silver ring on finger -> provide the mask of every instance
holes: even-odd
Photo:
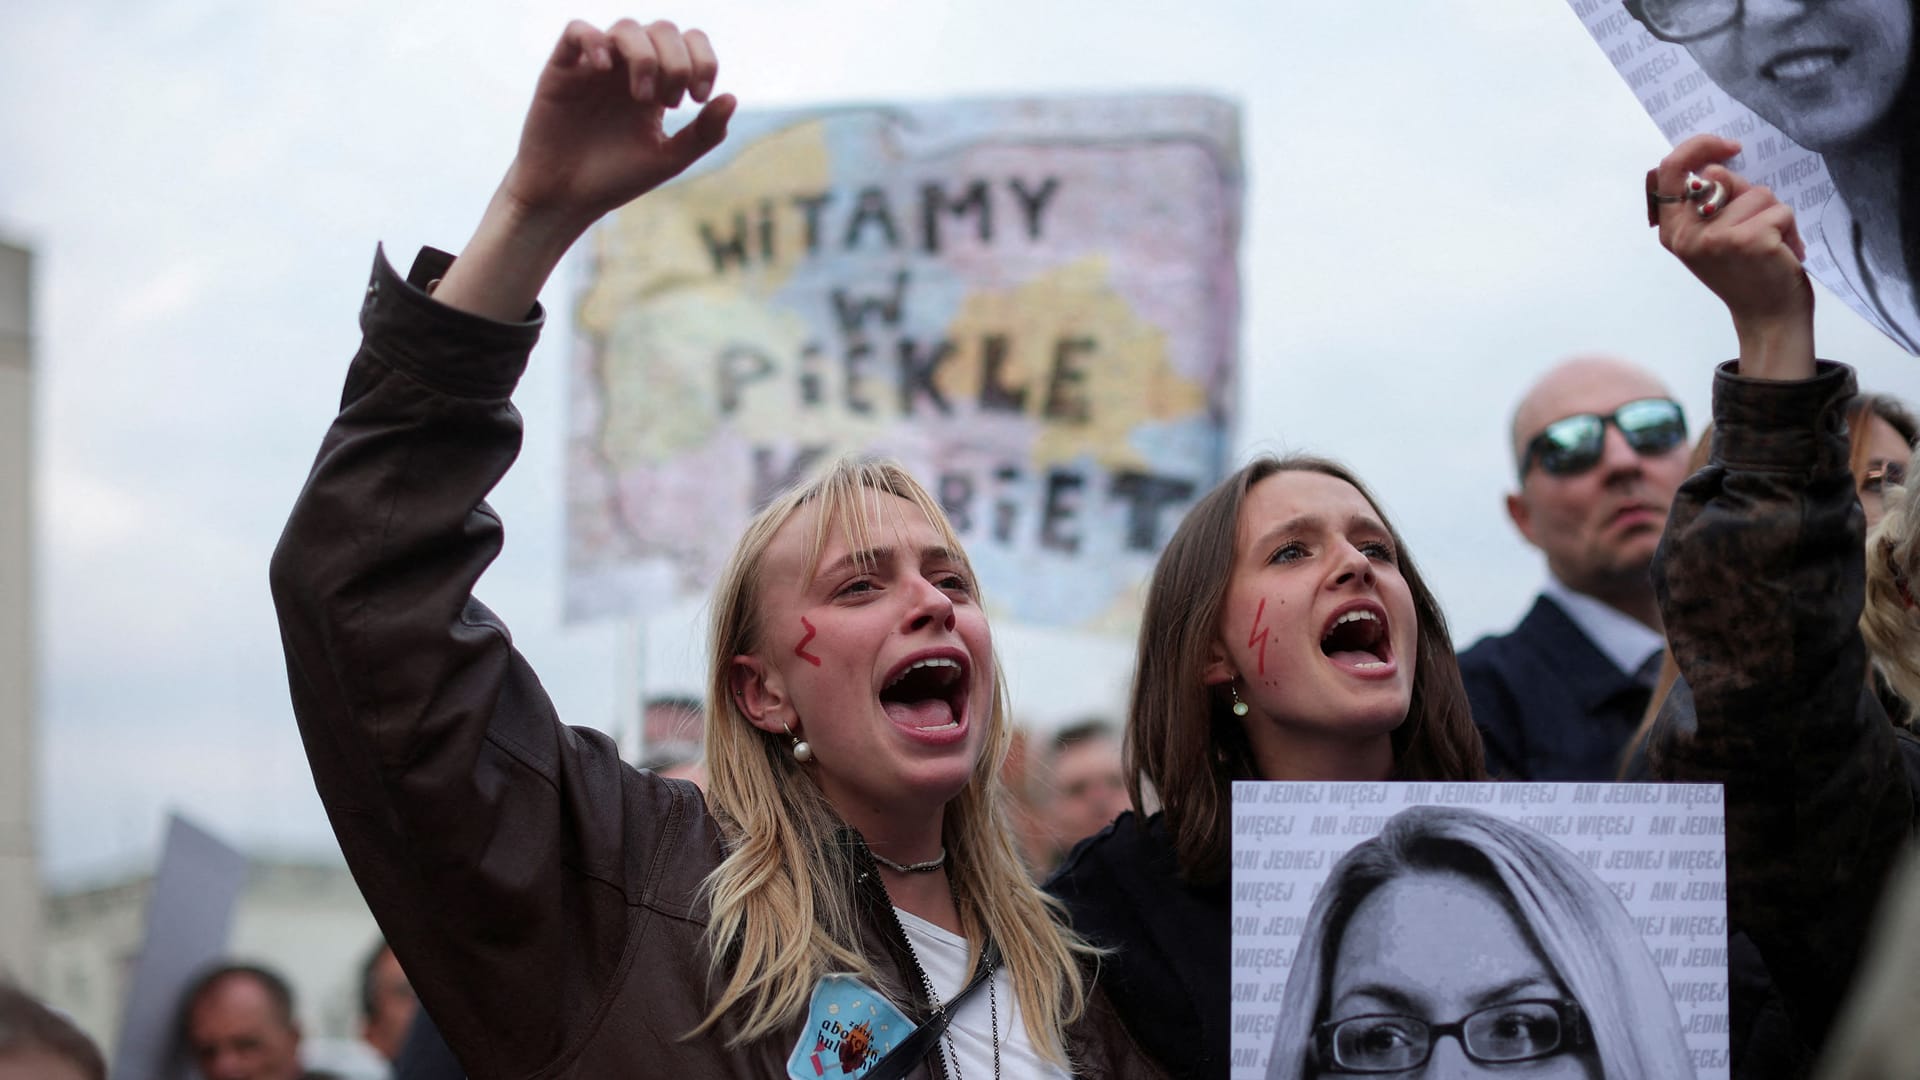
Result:
[[[1705,192],[1700,196],[1694,209],[1697,216],[1703,221],[1712,219],[1725,205],[1728,200],[1729,194],[1726,185],[1719,181],[1712,181]]]

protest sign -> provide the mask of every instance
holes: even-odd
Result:
[[[925,484],[950,514],[996,610],[1036,624],[1125,631],[1137,620],[1138,588],[1183,509],[1224,474],[1234,372],[1241,179],[1236,109],[1199,97],[1128,97],[851,108],[738,116],[728,141],[685,177],[614,214],[590,234],[591,272],[579,308],[568,469],[568,615],[625,613],[707,588],[752,512],[816,464],[848,451],[895,457]]]
[[[182,995],[197,976],[225,954],[235,907],[248,876],[245,856],[177,813],[170,816],[162,854],[146,904],[143,943],[134,964],[110,1075],[175,1080],[190,1072],[177,1041]]]
[[[1291,1080],[1313,1074],[1312,1055],[1347,1052],[1349,1071],[1415,1069],[1419,1057],[1458,1021],[1457,1048],[1493,1061],[1566,1053],[1586,1056],[1610,1076],[1726,1078],[1729,1074],[1723,789],[1715,785],[1238,782],[1233,793],[1232,1076],[1237,1080]]]
[[[1908,352],[1920,355],[1920,308],[1916,304],[1912,264],[1920,247],[1903,237],[1900,223],[1920,213],[1920,177],[1905,174],[1919,115],[1914,115],[1913,20],[1909,0],[1863,0],[1849,5],[1809,5],[1788,15],[1745,9],[1735,0],[1570,0],[1571,7],[1671,144],[1703,132],[1738,140],[1744,151],[1728,166],[1794,208],[1811,275]]]

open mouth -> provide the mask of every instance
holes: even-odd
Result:
[[[895,724],[918,731],[933,732],[957,728],[965,714],[968,662],[958,651],[942,651],[911,656],[890,673],[879,694],[883,710]]]
[[[1392,660],[1387,624],[1383,613],[1372,606],[1358,606],[1337,613],[1324,630],[1320,642],[1321,651],[1340,666],[1359,671],[1372,671],[1386,668]]]
[[[1847,59],[1850,51],[1843,48],[1810,48],[1790,50],[1774,57],[1760,69],[1765,77],[1778,82],[1792,82],[1821,77],[1837,68]]]

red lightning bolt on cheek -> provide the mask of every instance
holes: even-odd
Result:
[[[1264,675],[1265,649],[1271,629],[1262,625],[1265,602],[1263,597],[1259,603],[1248,642],[1248,647],[1257,649],[1258,674]]]
[[[822,663],[821,658],[806,651],[806,645],[817,635],[817,630],[803,615],[800,621],[806,632],[802,639],[797,643],[794,649],[795,655],[818,668]]]

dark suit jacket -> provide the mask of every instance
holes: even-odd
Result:
[[[1649,691],[1630,673],[1622,672],[1554,601],[1542,595],[1519,625],[1508,635],[1484,637],[1458,659],[1475,721],[1483,736],[1488,773],[1505,780],[1609,782],[1617,776],[1623,751],[1649,703]]]

